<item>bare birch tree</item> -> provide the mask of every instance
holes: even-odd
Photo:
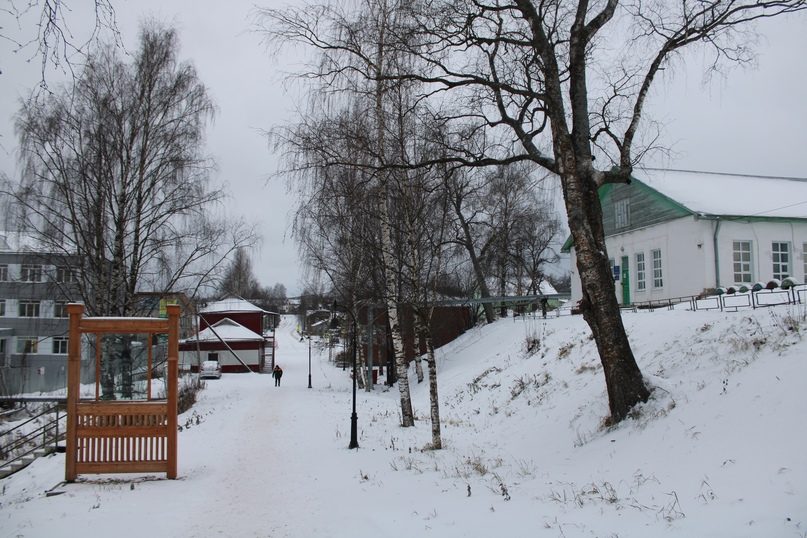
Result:
[[[32,60],[38,60],[41,65],[41,85],[46,86],[46,71],[51,67],[72,72],[74,64],[80,64],[90,55],[92,46],[99,41],[105,30],[117,38],[118,34],[114,7],[110,0],[85,0],[77,6],[72,3],[69,7],[61,0],[6,0],[6,5],[0,9],[0,40],[11,46],[12,51],[17,54],[26,55]],[[86,23],[92,18],[93,24],[86,33],[80,31],[75,27],[80,26],[86,28]],[[0,65],[0,73],[7,67]]]
[[[241,247],[236,249],[232,260],[226,268],[218,289],[221,294],[232,294],[247,299],[254,299],[261,293],[260,286],[252,268],[252,261],[245,247]]]
[[[384,82],[388,69],[387,64],[391,62],[388,56],[386,39],[390,29],[390,18],[394,16],[389,8],[387,0],[380,0],[375,6],[377,16],[375,30],[376,51],[374,56],[369,56],[369,67],[371,71],[375,97],[376,151],[380,190],[379,203],[382,257],[384,261],[385,277],[385,299],[388,317],[392,332],[392,340],[397,370],[397,378],[401,401],[402,426],[407,427],[415,425],[409,386],[408,367],[403,341],[403,331],[398,303],[399,294],[396,285],[396,266],[393,250],[391,232],[392,224],[388,206],[390,194],[389,177],[390,172],[386,169],[387,159],[386,151],[387,143]]]
[[[522,295],[526,288],[537,295],[543,267],[553,260],[550,247],[552,242],[556,242],[561,228],[552,204],[540,200],[541,185],[546,178],[536,176],[535,167],[523,162],[508,166],[495,168],[490,174],[486,184],[487,188],[482,192],[483,199],[489,201],[485,208],[487,233],[483,250],[483,257],[488,267],[488,272],[496,281],[499,295],[505,296],[515,291]]]
[[[476,231],[483,208],[479,206],[479,199],[478,192],[483,186],[473,181],[474,175],[468,170],[458,168],[446,176],[443,186],[454,215],[454,237],[450,240],[467,254],[481,299],[488,299],[492,297],[488,283],[488,276],[482,260],[485,250],[485,246]],[[483,306],[486,322],[493,323],[496,318],[492,302],[486,301]]]
[[[192,64],[178,61],[179,39],[176,32],[153,22],[142,25],[139,49],[130,62],[124,60],[116,46],[108,45],[92,55],[74,82],[23,103],[15,124],[21,143],[22,178],[4,188],[15,199],[24,226],[36,235],[46,249],[71,255],[82,299],[91,315],[126,315],[136,311],[135,293],[141,291],[196,290],[210,279],[232,249],[255,242],[255,232],[240,222],[214,216],[224,199],[224,190],[211,182],[212,160],[203,153],[205,130],[216,109]]]
[[[408,362],[405,356],[399,303],[401,299],[399,286],[401,263],[393,243],[394,230],[389,206],[392,190],[390,173],[386,168],[387,161],[396,159],[387,153],[391,142],[388,131],[395,126],[388,124],[387,91],[384,81],[394,61],[388,55],[386,40],[397,8],[388,4],[387,0],[366,2],[357,20],[352,20],[337,9],[316,6],[312,11],[260,9],[257,16],[268,39],[275,42],[314,45],[322,54],[313,72],[308,74],[330,91],[348,92],[363,99],[368,103],[364,109],[373,122],[365,123],[369,136],[365,135],[365,155],[360,159],[347,159],[344,154],[334,153],[327,162],[327,166],[336,166],[372,168],[371,179],[377,186],[375,203],[383,284],[382,297],[390,324],[401,404],[402,425],[408,427],[414,424],[408,376]]]

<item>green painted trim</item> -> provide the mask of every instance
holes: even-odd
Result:
[[[569,253],[571,249],[574,245],[574,243],[572,235],[570,234],[564,243],[561,248],[561,253]]]
[[[663,194],[631,175],[631,184],[617,184],[611,183],[600,186],[598,194],[603,212],[609,207],[610,199],[618,186],[636,187],[649,193],[667,207],[680,214],[674,218],[652,224],[643,225],[635,227],[631,226],[619,230],[619,232],[607,234],[606,237],[611,237],[650,226],[667,222],[687,216],[693,216],[697,219],[712,220],[720,219],[726,222],[807,222],[807,218],[796,218],[734,215],[722,214],[698,214],[675,200]],[[561,247],[561,253],[569,253],[574,245],[574,241],[571,233]]]
[[[791,217],[774,217],[752,216],[730,215],[718,214],[720,215],[710,214],[703,214],[701,215],[696,215],[697,218],[704,220],[715,220],[719,219],[725,222],[778,222],[782,223],[799,222],[807,222],[807,218]]]

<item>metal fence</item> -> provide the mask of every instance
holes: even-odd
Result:
[[[66,359],[64,366],[48,365],[31,365],[9,366],[0,368],[0,396],[4,397],[22,394],[31,394],[51,392],[66,388]]]
[[[807,285],[800,285],[787,288],[761,289],[756,291],[739,292],[710,295],[693,295],[650,301],[634,302],[620,307],[623,312],[629,312],[652,311],[660,309],[673,310],[677,305],[686,304],[687,310],[696,311],[712,310],[727,311],[737,311],[741,309],[756,309],[782,305],[807,305]],[[581,314],[576,305],[567,302],[559,306],[549,309],[546,316],[542,316],[542,312],[533,310],[515,315],[513,320],[522,319],[549,318]]]

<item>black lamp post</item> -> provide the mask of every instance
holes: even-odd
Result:
[[[309,342],[308,357],[308,389],[312,388],[311,362],[311,335],[309,332],[308,337]]]
[[[351,437],[348,449],[359,448],[357,437],[357,418],[356,405],[357,383],[357,367],[356,363],[357,357],[357,324],[356,319],[350,309],[342,307],[350,316],[352,320],[353,329],[352,348],[352,404],[351,427]],[[331,328],[338,326],[338,320],[333,316],[331,323]],[[334,300],[333,307],[334,312],[340,305]]]

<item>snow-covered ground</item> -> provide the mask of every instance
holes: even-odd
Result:
[[[699,536],[807,537],[807,469],[806,326],[790,322],[805,315],[798,307],[781,307],[736,313],[672,311],[626,313],[624,317],[639,365],[656,389],[653,400],[614,430],[601,427],[607,408],[602,369],[582,317],[507,320],[473,330],[439,351],[438,361],[444,450],[421,451],[430,441],[428,384],[411,381],[418,422],[414,428],[400,428],[397,388],[358,393],[359,450],[348,450],[351,398],[349,374],[327,363],[327,353],[313,349],[313,389],[308,389],[308,344],[298,340],[292,318],[285,318],[278,334],[278,361],[285,372],[279,389],[268,374],[231,374],[209,381],[194,409],[180,417],[178,480],[168,480],[160,475],[83,476],[74,484],[63,484],[64,455],[51,456],[0,482],[0,538],[61,536],[172,537],[453,537],[498,536],[598,537]],[[525,341],[540,337],[540,349],[527,357]]]

